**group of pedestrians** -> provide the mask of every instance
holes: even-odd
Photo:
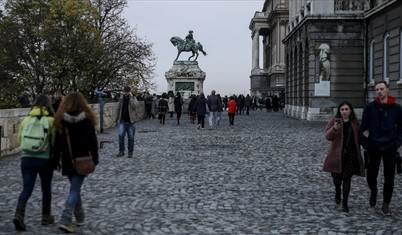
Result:
[[[389,205],[393,194],[397,152],[401,145],[402,137],[402,110],[400,105],[396,103],[394,98],[388,95],[389,91],[389,85],[384,81],[380,81],[375,84],[376,99],[366,105],[364,109],[361,123],[360,125],[351,103],[344,101],[339,104],[336,115],[328,122],[325,131],[325,136],[331,143],[323,168],[324,172],[331,172],[335,189],[335,202],[339,205],[342,201],[342,209],[345,213],[349,211],[348,198],[351,186],[351,179],[353,175],[365,176],[370,190],[369,204],[373,207],[376,207],[378,193],[377,180],[381,162],[383,161],[384,178],[383,195],[383,201],[381,210],[384,215],[392,215]],[[364,162],[361,152],[360,145],[364,150]]]
[[[98,144],[95,132],[95,126],[97,122],[96,116],[89,106],[86,100],[82,94],[78,92],[72,92],[62,99],[60,92],[56,92],[54,97],[55,101],[53,104],[48,96],[43,94],[37,96],[33,103],[29,114],[22,122],[19,129],[18,140],[22,150],[21,157],[21,168],[23,188],[18,198],[17,205],[12,222],[14,223],[16,230],[22,231],[27,229],[24,222],[27,203],[33,191],[37,176],[39,175],[41,181],[42,197],[42,215],[41,224],[45,226],[54,223],[55,219],[51,209],[51,201],[52,197],[51,186],[54,170],[61,171],[61,173],[67,177],[70,183],[70,190],[66,200],[64,209],[62,212],[58,227],[65,232],[75,232],[72,220],[74,216],[77,227],[83,225],[85,220],[85,216],[80,193],[82,185],[86,176],[77,174],[74,169],[71,159],[91,155],[95,165],[98,164]],[[44,136],[37,146],[35,140],[30,139],[32,134],[41,134]],[[70,155],[66,134],[67,130],[71,141],[72,151],[72,155]]]

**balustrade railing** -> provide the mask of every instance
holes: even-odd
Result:
[[[357,13],[361,13],[365,11],[370,9],[370,0],[335,0],[334,5],[336,14],[344,14]]]

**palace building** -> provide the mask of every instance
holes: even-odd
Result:
[[[374,85],[375,81],[386,80],[390,86],[390,95],[396,98],[398,103],[402,103],[402,42],[402,0],[315,0],[266,0],[262,12],[256,12],[250,24],[253,34],[253,67],[251,73],[251,91],[275,90],[277,79],[274,68],[282,68],[284,77],[285,113],[290,116],[310,120],[327,120],[332,117],[339,103],[344,100],[350,101],[354,106],[359,117],[366,103],[375,98]],[[280,10],[280,15],[288,14],[288,19],[282,19],[286,29],[283,36],[274,32],[270,19],[278,17],[279,13],[273,10],[268,5]],[[263,37],[263,52],[264,65],[261,70],[255,65],[258,61],[258,47],[254,41],[257,33]],[[280,59],[271,60],[276,53],[284,53],[284,63],[280,61],[281,55],[275,55]],[[283,47],[284,51],[274,49]]]

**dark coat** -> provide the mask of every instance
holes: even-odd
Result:
[[[182,110],[183,100],[181,96],[176,96],[174,100],[175,112],[178,113],[182,113]]]
[[[190,115],[195,115],[195,111],[193,111],[194,106],[196,102],[196,97],[192,97],[194,98],[191,98],[188,108],[188,113],[189,111]]]
[[[325,138],[331,142],[330,149],[329,147],[328,153],[323,166],[323,171],[327,172],[342,173],[342,162],[341,162],[343,142],[343,128],[340,128],[336,131],[334,127],[335,118],[332,118],[327,125],[325,132]],[[359,141],[359,123],[356,121],[351,123],[353,131],[354,138],[359,166],[360,172],[360,176],[365,176],[365,170],[360,148]]]
[[[93,126],[91,121],[87,118],[83,112],[74,115],[64,114],[62,123],[63,127],[63,133],[57,132],[55,142],[53,156],[54,154],[54,159],[60,162],[61,157],[62,175],[72,175],[76,174],[72,166],[72,162],[68,148],[66,136],[64,127],[67,127],[69,131],[71,146],[73,154],[73,158],[78,157],[92,155],[93,160],[95,165],[99,163],[98,156],[98,144],[94,126]]]
[[[383,149],[385,150],[395,146],[396,144],[399,148],[401,146],[402,138],[402,110],[400,105],[396,103],[394,98],[388,95],[388,104],[381,104],[378,97],[375,101],[368,103],[364,110],[362,118],[360,133],[360,143],[364,148]],[[369,137],[367,138],[362,135],[365,130],[369,130]]]
[[[206,109],[207,101],[204,96],[199,96],[201,97],[198,97],[194,105],[193,110],[197,115],[206,115]]]
[[[208,103],[210,111],[213,112],[220,111],[222,109],[221,105],[221,101],[219,97],[220,96],[214,95],[210,94],[212,95],[208,96]]]

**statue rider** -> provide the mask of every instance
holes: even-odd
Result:
[[[189,44],[192,46],[189,48],[193,48],[192,47],[195,42],[194,38],[193,37],[193,31],[191,30],[190,29],[189,33],[185,38],[186,42],[184,46],[185,49],[188,43]]]

